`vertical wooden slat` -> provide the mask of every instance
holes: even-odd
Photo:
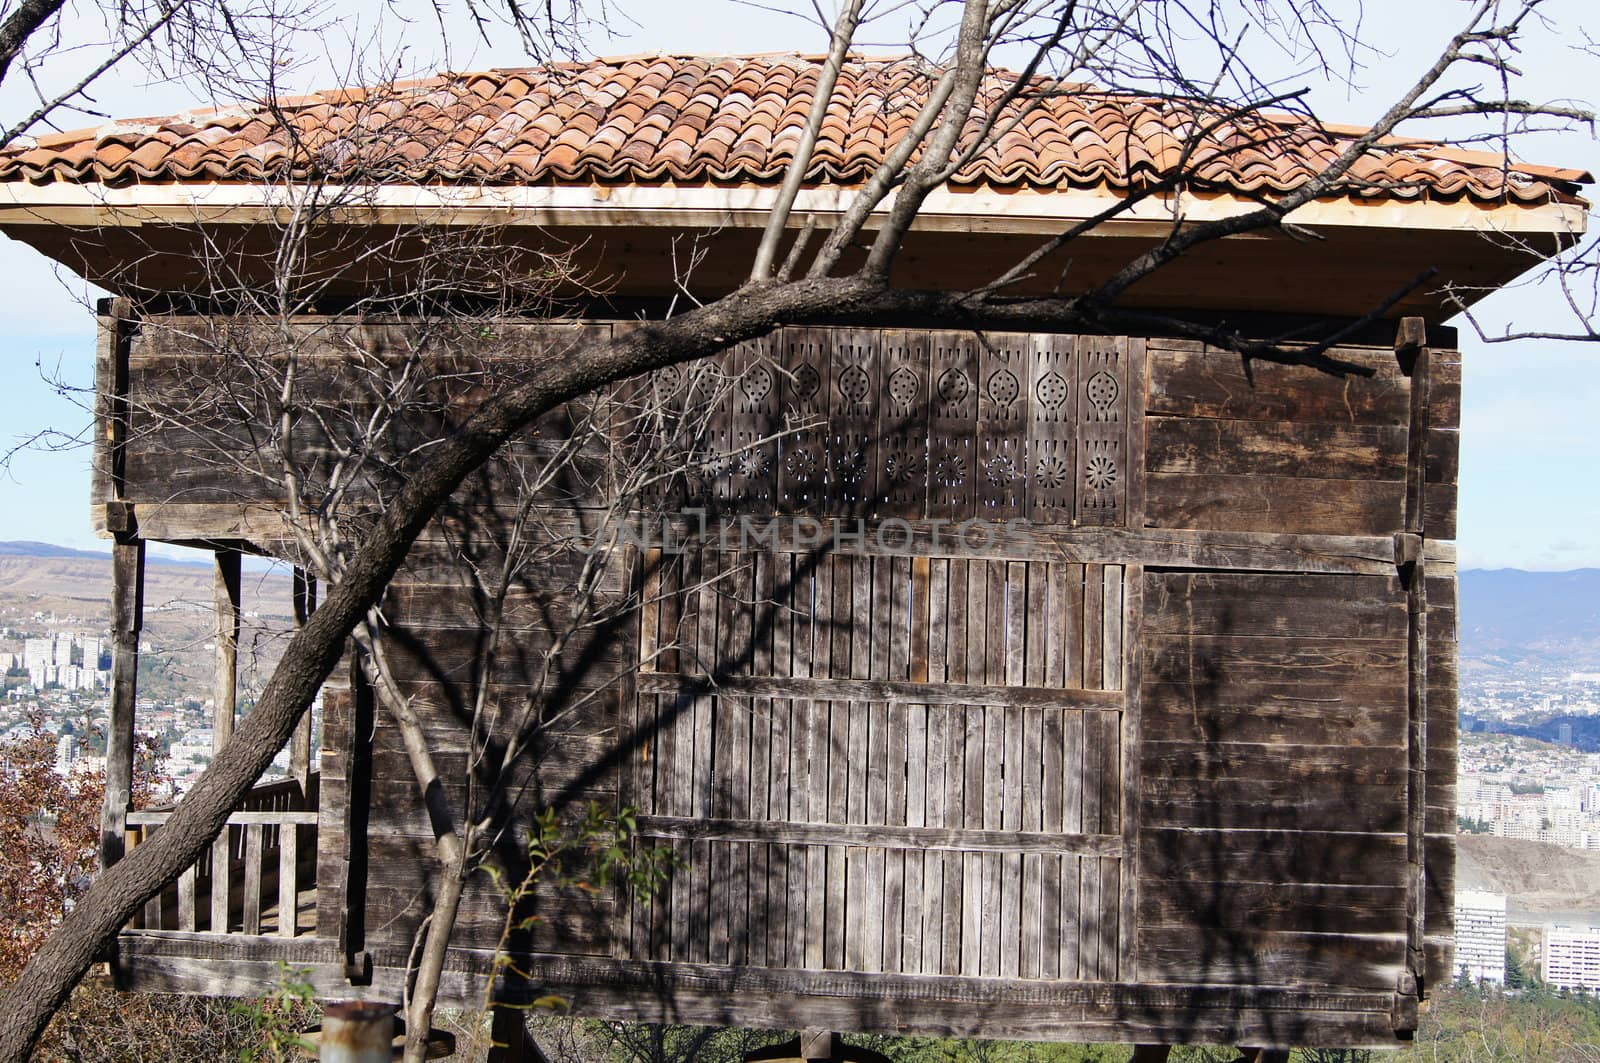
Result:
[[[1039,863],[1039,906],[1038,929],[1040,937],[1039,952],[1039,977],[1046,979],[1062,978],[1060,943],[1061,856],[1057,854],[1042,854]]]
[[[1138,850],[1141,782],[1142,734],[1142,686],[1143,664],[1141,650],[1144,602],[1144,575],[1142,567],[1129,565],[1125,568],[1123,612],[1124,616],[1123,671],[1124,705],[1122,716],[1122,796],[1121,819],[1123,846],[1121,872],[1118,956],[1118,978],[1125,981],[1137,981],[1137,920],[1139,896]]]
[[[975,853],[962,853],[959,950],[961,974],[975,976],[981,974],[981,922],[983,906],[981,855]],[[964,826],[970,829],[982,829],[984,825],[984,791],[981,782],[984,776],[985,710],[980,706],[966,706],[964,716],[964,771],[965,809]]]
[[[263,838],[263,824],[251,823],[243,827],[245,836],[242,932],[247,935],[259,935],[261,930]]]
[[[1083,632],[1083,686],[1089,689],[1103,689],[1104,677],[1104,613],[1105,565],[1087,565],[1085,569],[1084,583]]]
[[[1102,602],[1102,688],[1108,690],[1121,690],[1123,681],[1123,646],[1124,630],[1123,599],[1124,593],[1123,566],[1108,565],[1104,567]]]
[[[724,558],[718,550],[702,550],[697,625],[698,672],[711,675],[718,667],[720,597],[723,590]],[[713,694],[695,698],[692,737],[690,815],[704,817],[711,815],[713,775],[714,731],[717,713],[717,699]],[[707,868],[695,868],[697,886],[702,884]],[[696,896],[703,899],[707,892],[701,888]]]
[[[904,704],[879,703],[879,717],[885,723],[884,746],[884,802],[882,823],[904,826],[906,820],[908,753],[907,734],[910,717],[918,707]],[[881,852],[882,892],[879,970],[901,971],[905,871],[904,850],[888,849]],[[888,675],[891,679],[908,678],[911,617],[911,567],[908,559],[896,558],[892,560],[880,559],[879,565],[889,570],[890,626]]]
[[[1085,749],[1085,713],[1081,711],[1067,711],[1062,716],[1063,729],[1062,758],[1063,763],[1062,822],[1061,830],[1066,833],[1079,833],[1085,830],[1083,807],[1085,786],[1085,764],[1087,760]]]
[[[690,866],[693,856],[691,843],[687,841],[675,841],[673,845],[675,869],[673,877],[671,925],[667,954],[669,960],[680,962],[691,962],[691,930],[692,870]]]
[[[1003,707],[1004,730],[1003,747],[1003,801],[1001,825],[1003,830],[1016,831],[1021,829],[1024,804],[1023,752],[1024,748],[1023,708],[1012,705]],[[999,970],[1001,977],[1014,977],[1018,975],[1021,950],[1021,933],[1024,920],[1021,915],[1022,862],[1019,856],[1001,855],[1000,946]]]
[[[692,876],[692,888],[688,903],[689,935],[686,959],[690,962],[709,963],[711,935],[711,889],[712,843],[705,840],[691,841],[689,863]]]
[[[1089,710],[1082,714],[1084,743],[1082,757],[1082,813],[1081,828],[1084,833],[1101,833],[1101,808],[1102,796],[1106,788],[1103,772],[1104,763],[1102,713],[1097,710]]]
[[[1082,964],[1081,931],[1082,922],[1080,905],[1081,867],[1083,862],[1095,858],[1064,854],[1060,859],[1061,872],[1059,890],[1059,978],[1075,981],[1085,976]]]
[[[1036,978],[1041,977],[1041,854],[1030,853],[1022,856],[1022,881],[1018,912],[1021,922],[1019,972],[1021,977]],[[1022,812],[1020,830],[1036,832],[1043,831],[1042,809],[1043,709],[1029,708],[1023,712],[1022,795]]]
[[[298,933],[297,918],[298,895],[296,877],[296,869],[298,857],[298,827],[290,822],[279,826],[278,897],[278,935],[292,938]]]
[[[178,930],[192,933],[198,929],[196,902],[197,875],[195,866],[190,866],[180,874],[177,885],[178,899]]]
[[[1043,685],[1055,688],[1067,687],[1067,670],[1068,639],[1063,633],[1067,625],[1068,615],[1066,598],[1068,566],[1058,562],[1049,562],[1047,568],[1047,592],[1045,616],[1038,635],[1045,643],[1045,669]]]
[[[1084,622],[1086,565],[1074,563],[1066,566],[1064,594],[1059,606],[1061,629],[1065,647],[1065,667],[1064,686],[1068,688],[1081,688],[1087,686],[1084,656]]]
[[[1079,859],[1080,876],[1079,889],[1079,961],[1082,978],[1090,980],[1099,979],[1101,970],[1099,925],[1101,908],[1101,885],[1100,858],[1092,856],[1086,856]]]
[[[942,827],[948,826],[947,800],[948,788],[946,777],[950,720],[956,710],[949,705],[929,705],[928,710],[927,766],[924,825]],[[926,852],[922,855],[923,871],[923,914],[920,973],[940,974],[943,915],[945,854],[941,852]]]
[[[688,675],[704,674],[699,652],[703,595],[699,587],[709,550],[693,548],[679,558],[678,578],[663,590],[670,593],[663,601],[663,635],[670,627],[675,648],[661,653],[661,671],[676,670]],[[660,766],[662,803],[668,815],[694,816],[695,736],[699,698],[681,694],[659,699],[668,708]],[[675,866],[670,889],[670,913],[664,922],[668,929],[662,948],[664,958],[674,961],[689,961],[691,903],[694,897],[693,869],[685,863],[692,853],[688,842],[673,843]]]
[[[914,848],[890,856],[898,861],[892,870],[899,872],[899,908],[891,908],[890,917],[894,924],[892,940],[886,939],[885,966],[890,970],[905,973],[919,973],[921,969],[923,902],[923,854]],[[927,754],[928,708],[919,704],[905,707],[904,751],[901,767],[904,789],[902,813],[896,821],[911,826],[926,826],[927,789],[930,767]]]
[[[927,662],[926,680],[932,682],[942,682],[948,678],[948,651],[949,641],[948,616],[950,604],[951,562],[946,559],[930,559],[928,563],[928,595]]]

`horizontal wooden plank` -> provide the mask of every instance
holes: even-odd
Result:
[[[273,826],[289,824],[316,826],[319,822],[319,812],[315,810],[287,810],[277,811],[232,812],[226,821],[232,825],[264,825]],[[131,826],[161,826],[175,813],[169,811],[137,810],[127,813],[127,823]]]
[[[1403,834],[1372,834],[1274,830],[1145,828],[1141,833],[1139,860],[1141,888],[1162,891],[1159,881],[1222,881],[1386,886],[1403,887],[1406,879],[1406,840]]]
[[[1402,784],[1364,784],[1344,782],[1337,768],[1330,767],[1307,778],[1287,780],[1247,779],[1177,779],[1153,780],[1147,772],[1140,804],[1142,827],[1237,828],[1327,831],[1368,831],[1378,833],[1404,831],[1407,820],[1407,788]]]
[[[920,849],[964,852],[1031,853],[1063,853],[1118,857],[1124,852],[1121,835],[1053,833],[1011,830],[950,829],[886,825],[854,825],[655,816],[641,816],[637,822],[641,836],[670,839],[748,841],[787,845],[845,845],[897,849]]]
[[[1158,415],[1268,421],[1324,422],[1404,427],[1410,415],[1409,381],[1401,375],[1393,351],[1342,348],[1332,354],[1374,371],[1372,375],[1334,374],[1303,366],[1279,365],[1218,351],[1203,352],[1164,350],[1152,344],[1148,350],[1150,382],[1147,412]]]
[[[1339,692],[1329,697],[1312,697],[1238,687],[1219,689],[1201,684],[1146,684],[1142,689],[1141,716],[1145,741],[1184,741],[1210,743],[1298,743],[1333,746],[1401,745],[1408,720],[1404,699],[1391,691],[1368,699],[1362,691]]]
[[[1267,571],[1390,574],[1394,569],[1393,535],[1355,536],[1327,534],[1265,533],[1194,529],[1115,529],[995,524],[983,555],[995,559],[1032,560]],[[216,504],[148,503],[135,508],[141,536],[154,541],[185,542],[199,540],[247,543],[266,555],[293,558],[282,511],[269,506],[225,503]],[[882,551],[910,556],[963,557],[968,553],[957,548],[955,527],[941,524],[936,537],[931,522],[912,522],[912,537],[904,550]],[[816,535],[831,543],[836,521],[821,521],[821,530],[797,534],[792,520],[780,520],[776,539],[770,542],[761,531],[763,548],[805,551],[816,549]],[[1453,563],[1457,554],[1453,543],[1429,540],[1424,544],[1429,561]],[[867,523],[861,551],[875,551],[875,525]],[[570,514],[551,512],[540,515],[551,523],[572,519]],[[727,533],[737,543],[737,527]],[[712,525],[711,535],[719,534],[720,526]],[[892,537],[897,548],[903,535]]]
[[[1336,576],[1291,574],[1158,572],[1146,572],[1144,632],[1207,635],[1254,635],[1405,639],[1408,628],[1405,592],[1395,577],[1371,575]]]
[[[1379,745],[1364,747],[1336,745],[1212,743],[1201,745],[1191,741],[1159,741],[1147,733],[1140,753],[1147,785],[1155,786],[1163,779],[1192,779],[1219,782],[1246,781],[1330,781],[1328,776],[1338,774],[1348,783],[1361,786],[1395,786],[1405,784],[1408,767],[1407,752],[1397,745]]]
[[[1294,637],[1150,635],[1144,641],[1145,683],[1188,686],[1211,702],[1237,703],[1283,697],[1316,699],[1331,705],[1347,702],[1385,705],[1404,698],[1406,647],[1403,641],[1384,639],[1325,639]]]
[[[1399,481],[1335,480],[1285,476],[1199,475],[1151,473],[1146,480],[1146,521],[1149,526],[1237,531],[1368,536],[1391,534],[1401,529],[1405,485]]]
[[[1354,934],[1404,934],[1407,906],[1405,889],[1395,887],[1351,886],[1322,884],[1210,882],[1196,881],[1141,893],[1139,904],[1139,922],[1142,927],[1207,928],[1212,929]]]
[[[1215,418],[1147,416],[1146,468],[1150,473],[1268,475],[1333,479],[1403,480],[1407,456],[1407,430],[1400,426],[1241,420]]]
[[[1322,985],[1375,991],[1394,986],[1405,969],[1405,933],[1361,935],[1274,932],[1242,930],[1201,934],[1190,928],[1141,928],[1138,934],[1141,977],[1153,981],[1228,983],[1254,986],[1277,985]]]
[[[899,681],[725,676],[714,681],[663,673],[639,673],[635,682],[640,694],[717,693],[740,696],[796,698],[818,701],[886,702],[912,704],[1009,705],[1062,710],[1121,709],[1124,698],[1122,691],[1110,691],[948,683],[918,683]]]
[[[1278,1045],[1331,1043],[1393,1048],[1393,986],[1373,992],[1346,992],[1297,987],[1083,983],[819,971],[771,971],[704,964],[670,964],[519,953],[527,968],[541,972],[537,992],[559,992],[577,1015],[602,1015],[620,1021],[726,1024],[776,1029],[798,1025],[888,1033],[1072,1041]],[[350,992],[334,942],[317,942],[318,950],[269,951],[260,947],[267,939],[234,939],[221,946],[174,934],[135,933],[121,936],[119,983],[138,990],[264,995],[280,982],[283,962],[305,969],[319,996],[338,997]],[[482,1003],[482,976],[498,968],[494,950],[451,950],[444,973],[440,1001],[458,1006]],[[376,947],[373,983],[365,992],[373,999],[400,999],[405,975],[407,949]],[[228,959],[226,963],[195,962],[202,955]]]

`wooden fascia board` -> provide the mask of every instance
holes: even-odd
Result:
[[[777,192],[765,186],[563,185],[484,187],[414,186],[353,186],[341,192],[348,204],[334,215],[351,226],[396,224],[709,228],[763,228]],[[289,216],[291,188],[254,184],[96,185],[0,183],[0,225],[106,226],[247,224]],[[1289,216],[1294,223],[1312,229],[1440,231],[1555,235],[1570,243],[1586,231],[1587,207],[1579,203],[1546,202],[1541,204],[1339,199],[1311,202]],[[944,190],[929,195],[914,227],[926,231],[1036,235],[1059,233],[1064,226],[1095,216],[1118,200],[1115,192],[1091,190]],[[1160,237],[1170,232],[1174,222],[1197,223],[1246,212],[1259,204],[1238,197],[1181,195],[1152,198],[1093,230],[1095,235],[1138,238]],[[789,223],[798,228],[811,216],[822,222],[841,214],[855,188],[804,189]]]

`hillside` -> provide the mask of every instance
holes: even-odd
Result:
[[[42,635],[59,629],[93,634],[109,630],[110,555],[30,543],[0,542],[0,627],[12,628],[23,635]],[[204,554],[195,551],[196,565],[150,558],[146,566],[144,654],[141,661],[141,694],[159,698],[187,694],[203,700],[209,696],[212,671],[212,575]],[[282,636],[292,625],[289,573],[279,567],[267,572],[246,572],[242,580],[241,669],[246,691],[267,674],[281,651]],[[20,641],[0,641],[0,654],[20,652]]]
[[[1542,843],[1481,835],[1459,835],[1458,844],[1457,888],[1487,890],[1507,894],[1512,916],[1585,916],[1600,924],[1600,852],[1566,849]]]

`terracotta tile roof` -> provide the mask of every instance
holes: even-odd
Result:
[[[340,179],[505,184],[579,182],[776,183],[796,147],[819,73],[817,57],[771,55],[740,57],[637,56],[530,69],[442,75],[379,89],[344,89],[279,100],[274,105],[198,111],[46,136],[0,151],[0,181],[129,183],[249,181],[291,173]],[[1001,187],[1125,189],[1170,170],[1188,139],[1215,119],[1181,102],[1074,88],[1051,94],[955,176],[956,184]],[[812,184],[861,181],[909,127],[931,84],[927,74],[907,58],[852,60],[843,73],[808,175]],[[1501,157],[1426,145],[1391,145],[1359,164],[1345,193],[1370,198],[1464,197],[1484,201],[1566,198],[1588,174],[1545,167],[1502,167]],[[1205,133],[1191,161],[1199,179],[1235,192],[1285,192],[1319,171],[1360,131],[1344,127],[1316,127],[1289,115],[1255,115],[1217,123]],[[998,99],[1007,81],[995,74],[983,87],[984,102]]]

